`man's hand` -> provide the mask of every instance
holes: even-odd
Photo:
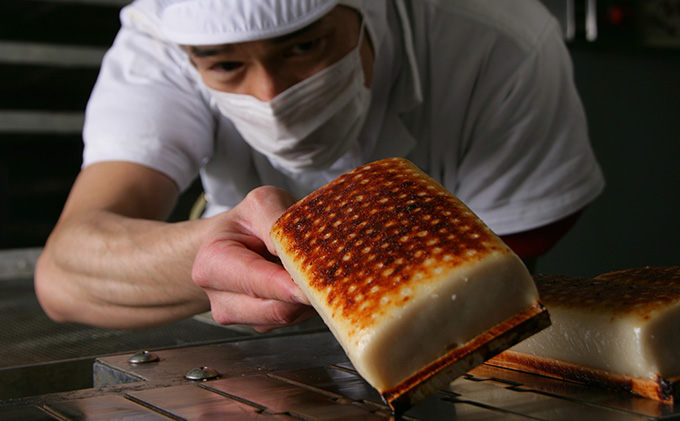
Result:
[[[303,321],[316,314],[299,288],[295,285],[287,271],[282,267],[275,256],[269,233],[274,222],[294,201],[293,197],[281,190],[273,187],[262,187],[254,190],[236,207],[213,218],[214,222],[198,252],[194,262],[192,274],[194,282],[206,292],[210,300],[213,318],[220,324],[247,324],[261,332]]]
[[[61,217],[38,262],[35,279],[36,292],[47,315],[58,322],[74,322],[115,329],[144,328],[177,321],[208,310],[211,303],[215,319],[222,324],[244,323],[263,331],[308,319],[314,312],[283,267],[276,263],[268,233],[275,220],[294,201],[286,192],[270,187],[256,189],[240,204],[233,209],[211,218],[173,223],[162,222],[172,210],[179,193],[176,184],[167,176],[140,165],[122,162],[102,162],[87,167],[80,174],[73,188]]]

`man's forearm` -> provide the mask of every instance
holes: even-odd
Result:
[[[170,224],[163,222],[128,218],[98,210],[84,213],[60,222],[50,238],[36,268],[36,291],[46,313],[57,321],[82,323],[111,328],[140,328],[175,321],[208,309],[209,305],[204,292],[191,281],[191,269],[196,252],[201,243],[208,221],[190,221]]]

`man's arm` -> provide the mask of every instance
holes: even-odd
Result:
[[[57,321],[85,323],[104,327],[123,328],[142,327],[177,320],[208,308],[206,295],[191,282],[190,271],[194,256],[205,232],[205,221],[168,224],[160,221],[168,216],[178,197],[178,191],[173,181],[161,173],[139,165],[120,162],[107,162],[92,165],[84,169],[78,176],[59,220],[47,243],[36,268],[35,282],[37,295],[47,314]]]
[[[48,241],[36,267],[35,284],[38,297],[46,313],[57,321],[82,323],[111,328],[140,328],[176,321],[209,309],[209,296],[214,310],[227,323],[248,323],[260,326],[274,326],[295,321],[306,309],[298,304],[292,305],[279,301],[299,302],[298,291],[283,268],[265,259],[266,249],[262,250],[257,235],[241,228],[261,216],[253,210],[246,216],[236,208],[210,219],[175,223],[162,222],[170,213],[178,197],[178,190],[174,182],[165,175],[140,165],[120,162],[95,163],[84,169],[78,177],[58,223]],[[246,251],[239,256],[227,249],[223,255],[212,254],[210,259],[204,259],[194,268],[195,257],[202,244],[224,244],[215,239],[215,233],[228,238],[232,245],[240,246]],[[233,274],[244,274],[243,254],[249,255],[252,260],[270,264],[250,271],[244,278],[235,278]],[[200,288],[192,281],[192,270],[205,274]],[[270,219],[287,208],[279,201]],[[271,226],[273,220],[258,220],[259,227]],[[275,280],[273,285],[262,286],[264,269],[268,281]],[[226,306],[225,294],[229,297],[231,307]],[[263,201],[278,193],[270,192]],[[246,205],[254,201],[245,199]]]

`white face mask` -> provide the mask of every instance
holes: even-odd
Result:
[[[313,171],[326,169],[347,152],[356,141],[365,119],[370,103],[370,90],[366,87],[360,51],[364,29],[363,23],[358,45],[342,59],[323,70],[289,88],[267,103],[248,95],[228,93],[209,89],[221,112],[232,121],[242,136],[254,149],[275,161],[278,165],[291,172]]]

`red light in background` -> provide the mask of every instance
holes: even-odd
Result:
[[[618,25],[622,24],[625,20],[626,16],[626,12],[623,7],[619,6],[611,6],[608,11],[607,17],[609,22],[614,25]]]

